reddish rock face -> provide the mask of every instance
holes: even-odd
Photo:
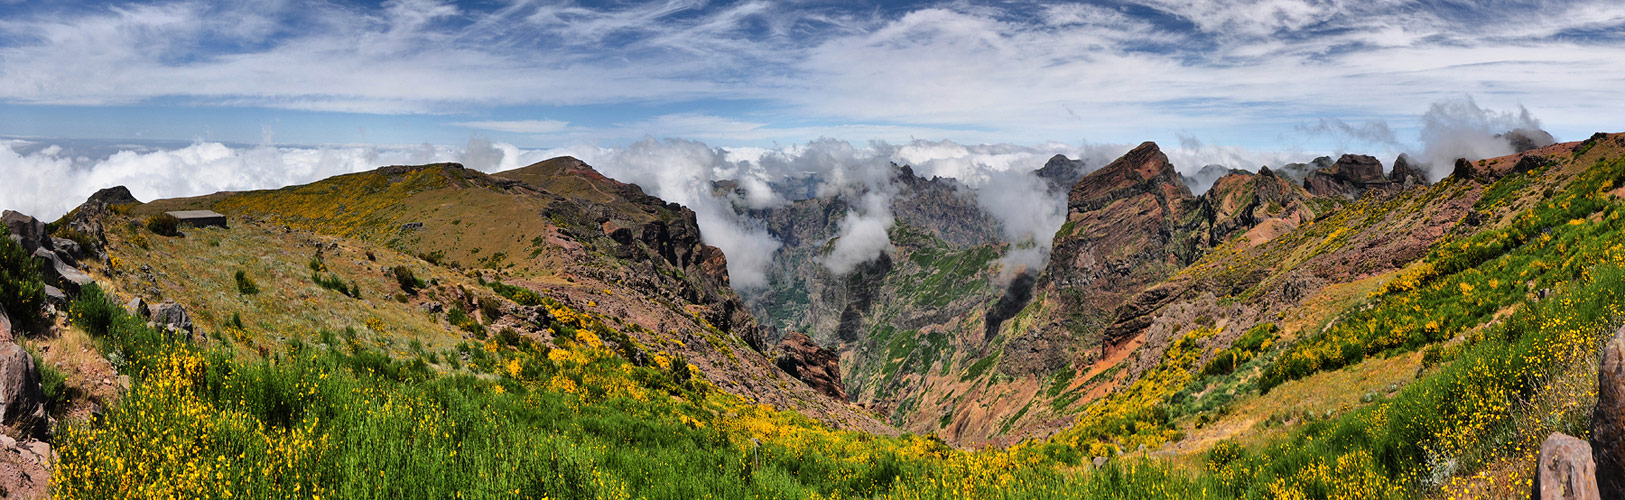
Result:
[[[1591,446],[1584,441],[1561,433],[1555,433],[1543,442],[1538,457],[1536,475],[1533,486],[1532,498],[1539,500],[1594,500],[1604,498],[1599,495],[1596,477],[1596,469],[1593,463]]]
[[[791,332],[785,336],[777,346],[783,353],[776,357],[775,364],[786,372],[817,390],[835,399],[844,401],[846,397],[845,388],[841,380],[837,353],[833,350],[824,348],[814,344],[811,338],[799,332]]]
[[[1202,207],[1156,143],[1146,142],[1104,167],[1083,177],[1069,190],[1067,224],[1056,234],[1051,258],[1037,288],[1053,302],[1053,315],[1045,326],[1012,339],[1014,349],[1000,362],[999,369],[1012,376],[1040,374],[1056,369],[1078,353],[1068,353],[1066,345],[1092,349],[1119,339],[1100,338],[1100,333],[1114,318],[1114,311],[1139,292],[1197,258],[1198,248],[1207,237],[1206,231],[1189,228]]]
[[[1625,498],[1625,329],[1618,331],[1604,349],[1598,376],[1598,400],[1593,412],[1591,438],[1594,444],[1592,455],[1595,461],[1599,488],[1606,498]]]

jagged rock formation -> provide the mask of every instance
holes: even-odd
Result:
[[[1044,166],[1033,172],[1038,177],[1044,180],[1051,190],[1058,191],[1064,191],[1074,184],[1087,173],[1087,166],[1085,161],[1081,159],[1076,160],[1068,159],[1065,155],[1057,154],[1049,159]]]
[[[1555,144],[1557,140],[1548,132],[1540,129],[1518,128],[1496,136],[1504,138],[1511,144],[1515,152],[1520,153]]]
[[[1318,157],[1307,163],[1290,163],[1282,165],[1275,170],[1276,173],[1289,179],[1298,184],[1302,184],[1309,175],[1315,171],[1330,167],[1334,162],[1331,158],[1327,156]]]
[[[838,400],[845,400],[847,396],[838,365],[839,357],[835,351],[819,346],[813,342],[811,338],[799,332],[789,332],[779,343],[777,347],[781,352],[774,360],[776,365],[792,376],[806,383],[818,391]]]
[[[1404,154],[1400,154],[1395,158],[1389,177],[1390,183],[1399,185],[1402,188],[1406,188],[1428,184],[1425,172],[1419,168],[1412,166],[1408,156]]]
[[[1155,143],[1146,142],[1110,164],[1082,178],[1069,192],[1067,222],[1056,235],[1051,259],[1039,281],[1039,290],[1051,301],[1052,321],[1028,335],[1017,333],[1018,345],[1024,347],[1006,358],[1000,369],[1011,375],[1034,375],[1050,371],[1068,362],[1073,353],[1067,352],[1066,346],[1087,345],[1101,346],[1121,340],[1117,338],[1086,340],[1113,322],[1113,312],[1144,288],[1195,260],[1207,235],[1193,224],[1202,211],[1202,202],[1195,197]]]
[[[1376,158],[1365,155],[1345,154],[1329,167],[1318,169],[1310,173],[1304,180],[1304,187],[1312,194],[1323,197],[1340,196],[1354,201],[1367,191],[1374,189],[1387,189],[1391,184],[1387,176],[1383,175],[1383,167]]]
[[[1050,263],[1040,282],[1055,318],[1037,334],[1050,337],[1072,336],[1075,341],[1035,340],[1038,344],[1084,345],[1102,348],[1121,341],[1146,326],[1149,314],[1162,306],[1173,294],[1167,287],[1148,291],[1148,287],[1198,259],[1208,248],[1267,224],[1266,231],[1248,235],[1253,244],[1268,240],[1274,234],[1284,233],[1316,215],[1306,200],[1312,195],[1266,167],[1257,174],[1231,170],[1200,197],[1194,197],[1157,145],[1148,142],[1079,181],[1070,192],[1068,221],[1057,235]],[[1011,373],[1041,373],[1067,361],[1053,350],[1044,351],[1044,359],[1032,364],[1020,355],[1009,357]]]
[[[1202,197],[1202,224],[1209,227],[1207,242],[1210,247],[1271,220],[1283,221],[1284,227],[1270,228],[1278,232],[1283,232],[1313,218],[1316,212],[1307,204],[1311,194],[1264,166],[1257,174],[1236,170],[1217,180]],[[1268,239],[1267,235],[1258,235],[1252,241]]]

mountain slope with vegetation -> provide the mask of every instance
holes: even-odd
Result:
[[[891,231],[899,249],[889,268],[845,285],[874,296],[838,365],[854,398],[882,410],[878,417],[794,380],[763,354],[771,340],[729,288],[721,253],[701,243],[692,213],[563,158],[492,176],[449,165],[391,167],[290,188],[146,203],[96,198],[55,224],[36,224],[6,215],[14,239],[0,239],[0,326],[34,351],[48,392],[47,454],[0,450],[50,467],[50,493],[63,498],[155,497],[904,498],[1396,498],[1528,495],[1540,444],[1553,432],[1592,436],[1599,347],[1625,320],[1625,135],[1602,135],[1457,166],[1432,185],[1361,177],[1359,197],[1322,196],[1273,172],[1230,174],[1201,196],[1192,195],[1151,143],[1076,182],[1049,269],[1028,278],[1030,300],[1013,300],[989,269],[1002,247],[961,243],[906,218]],[[163,211],[208,208],[228,215],[228,228],[171,227]],[[923,311],[949,311],[917,330],[899,328]],[[1001,437],[1007,445],[973,450],[954,445]],[[989,328],[990,303],[1017,310]],[[881,420],[942,433],[899,434]],[[966,295],[940,289],[986,282]]]

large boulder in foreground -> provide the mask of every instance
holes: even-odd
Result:
[[[1585,441],[1560,433],[1554,433],[1542,443],[1537,462],[1537,468],[1533,485],[1532,498],[1538,500],[1597,500],[1602,498],[1598,492],[1591,446]]]
[[[1592,455],[1596,465],[1598,488],[1605,498],[1625,498],[1625,329],[1620,329],[1603,349],[1598,376],[1598,400],[1592,415],[1591,439],[1593,444]]]
[[[783,353],[774,359],[775,364],[794,377],[806,383],[813,388],[833,398],[844,401],[846,397],[844,384],[841,380],[838,363],[839,357],[835,351],[816,345],[811,338],[801,332],[791,332],[785,336],[777,346]]]
[[[0,424],[14,431],[23,437],[42,437],[49,431],[49,422],[44,402],[40,376],[33,357],[20,346],[6,341],[0,348]]]

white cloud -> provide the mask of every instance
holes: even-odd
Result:
[[[1429,169],[1429,179],[1442,179],[1451,173],[1456,159],[1464,158],[1470,161],[1512,154],[1515,150],[1510,140],[1499,135],[1514,129],[1541,129],[1541,124],[1528,110],[1520,107],[1519,112],[1501,112],[1481,107],[1470,97],[1435,102],[1422,117],[1423,127],[1421,133],[1422,149],[1420,157]]]
[[[894,248],[889,239],[889,231],[895,223],[890,207],[891,200],[888,194],[881,192],[870,192],[860,196],[856,207],[849,210],[838,224],[839,232],[829,253],[821,258],[821,263],[837,276],[848,274],[864,263],[877,259],[884,253],[892,252]]]

